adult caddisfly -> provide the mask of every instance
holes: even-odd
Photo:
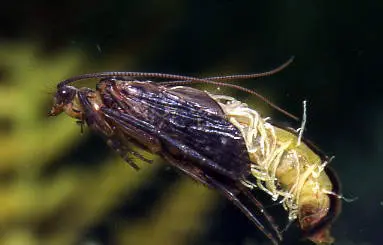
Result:
[[[287,212],[290,221],[297,221],[305,236],[316,244],[330,244],[333,240],[330,235],[330,225],[340,210],[339,189],[339,184],[332,170],[326,166],[331,160],[294,130],[282,127],[261,117],[257,111],[229,96],[213,94],[183,85],[198,83],[204,83],[235,88],[264,98],[252,91],[234,84],[222,83],[223,80],[253,78],[270,75],[284,68],[289,62],[279,68],[265,73],[219,77],[199,78],[157,73],[123,72],[111,72],[80,75],[59,83],[50,115],[55,116],[64,111],[68,115],[87,124],[93,130],[102,135],[110,146],[115,150],[134,168],[138,169],[131,156],[145,160],[150,161],[128,147],[130,142],[152,153],[159,155],[172,165],[199,182],[218,190],[232,202],[276,245],[282,241],[282,233],[271,217],[256,198],[252,189],[255,187],[271,196],[272,200],[279,201]],[[76,88],[69,85],[73,82],[93,78],[100,79],[95,90],[88,88]],[[148,77],[162,79],[162,82],[150,82],[142,79]]]

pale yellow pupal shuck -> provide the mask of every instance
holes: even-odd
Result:
[[[286,149],[285,153],[286,157],[281,160],[276,174],[277,178],[283,189],[295,191],[295,202],[298,210],[304,209],[304,205],[309,205],[313,207],[318,207],[318,211],[327,212],[330,205],[330,200],[328,194],[333,188],[332,184],[330,180],[323,170],[327,162],[323,162],[319,155],[317,154],[303,142],[298,145],[297,143],[297,135],[283,129],[275,127],[276,135],[280,142],[294,142]],[[299,224],[305,223],[302,219]],[[293,181],[298,179],[300,182]]]
[[[306,143],[301,141],[301,135],[296,131],[285,128],[278,127],[268,122],[268,119],[262,118],[258,112],[250,108],[245,104],[229,96],[209,94],[221,107],[230,122],[240,130],[244,138],[251,162],[251,173],[256,179],[256,183],[244,180],[243,184],[250,188],[257,188],[269,194],[274,201],[279,201],[288,212],[289,221],[292,221],[298,218],[299,223],[302,230],[308,230],[325,217],[330,209],[330,199],[329,195],[333,188],[331,181],[323,169],[329,163],[316,153]],[[317,243],[329,244],[334,242],[327,229],[317,237],[308,238]]]

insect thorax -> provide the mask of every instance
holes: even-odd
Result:
[[[221,107],[227,116],[228,120],[240,130],[244,138],[251,162],[251,173],[256,179],[256,184],[247,180],[242,183],[250,188],[257,187],[271,196],[274,201],[278,200],[288,212],[289,220],[293,220],[300,216],[300,211],[303,205],[312,205],[326,209],[329,205],[329,199],[327,194],[332,188],[331,182],[323,170],[327,163],[325,162],[304,143],[298,141],[298,135],[291,132],[285,129],[277,127],[268,122],[268,118],[262,118],[258,112],[250,108],[245,104],[229,96],[209,94]]]

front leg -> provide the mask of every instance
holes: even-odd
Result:
[[[156,139],[163,145],[171,146],[176,151],[178,155],[183,155],[192,161],[203,167],[209,168],[213,171],[220,173],[222,175],[234,180],[239,178],[238,174],[234,171],[229,171],[222,167],[218,164],[204,156],[192,148],[176,140],[170,136],[157,129],[152,125],[144,121],[138,119],[133,116],[123,113],[117,111],[106,107],[101,107],[101,110],[110,121],[122,128],[129,128],[127,129],[135,128],[146,133],[146,134],[151,135]],[[141,136],[137,136],[127,135],[135,140],[139,140]],[[159,153],[163,151],[161,150]]]

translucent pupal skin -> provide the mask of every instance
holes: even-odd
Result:
[[[317,244],[331,244],[334,240],[330,235],[330,225],[340,210],[340,201],[333,193],[339,193],[339,184],[334,174],[326,167],[330,159],[319,151],[316,147],[306,140],[300,141],[296,130],[281,127],[271,123],[262,118],[258,112],[250,108],[245,104],[230,97],[210,94],[220,105],[228,118],[243,134],[252,164],[252,175],[257,179],[256,183],[247,182],[248,187],[257,187],[270,195],[276,201],[280,201],[288,212],[290,221],[297,219],[300,227],[308,239]]]
[[[280,128],[274,125],[276,137],[281,144],[288,142],[294,142],[285,151],[280,160],[280,163],[276,171],[276,177],[282,189],[293,196],[290,198],[282,195],[282,201],[286,197],[285,201],[294,203],[293,208],[289,210],[294,219],[293,209],[296,213],[300,228],[306,233],[306,237],[317,244],[332,244],[335,240],[330,234],[330,225],[340,211],[340,199],[332,194],[340,192],[338,180],[332,170],[325,166],[329,163],[330,159],[319,152],[315,152],[315,149],[311,147],[309,142],[304,141],[296,145],[298,135],[291,130]]]

